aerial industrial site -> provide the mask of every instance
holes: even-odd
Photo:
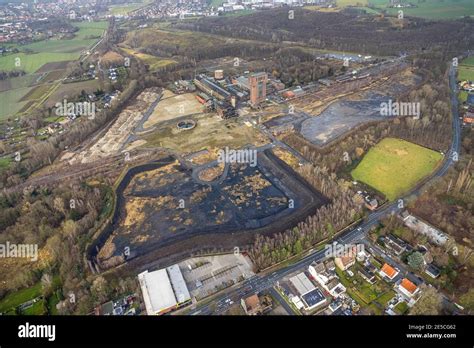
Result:
[[[344,316],[470,316],[474,310],[473,202],[474,46],[474,9],[468,1],[458,0],[459,14],[452,5],[456,0],[415,2],[406,0],[198,1],[149,0],[130,2],[114,0],[65,2],[60,6],[41,0],[33,2],[0,2],[0,308],[2,316],[110,315],[115,316]]]

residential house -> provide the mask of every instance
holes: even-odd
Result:
[[[261,314],[262,311],[261,304],[257,293],[246,298],[242,298],[241,301],[241,305],[247,315],[256,315]]]
[[[363,262],[369,259],[371,255],[364,249],[361,250],[357,252],[356,256],[356,260],[359,262]]]
[[[429,264],[426,268],[424,272],[433,278],[435,278],[439,277],[440,273],[440,269],[434,265],[433,264]]]
[[[399,256],[404,252],[406,251],[407,246],[406,242],[405,242],[399,238],[391,234],[385,236],[384,241],[385,247],[390,250],[396,255]]]
[[[386,263],[382,266],[382,267],[379,273],[383,278],[387,278],[388,280],[392,280],[399,274],[399,270],[393,267]]]
[[[410,307],[414,305],[418,299],[421,292],[419,288],[412,282],[408,279],[404,278],[400,281],[399,281],[395,287],[395,291],[405,299],[407,303]]]
[[[469,93],[467,99],[467,104],[470,105],[474,105],[474,95],[473,93]]]
[[[322,262],[318,263],[314,262],[307,268],[310,274],[318,284],[332,296],[337,298],[346,291],[346,288],[341,284],[337,278],[335,271],[335,263],[331,260],[324,263]]]
[[[353,249],[346,253],[346,255],[340,257],[336,257],[334,260],[336,266],[340,269],[345,271],[354,265],[356,260],[356,247],[353,248]]]
[[[328,306],[332,314],[333,313],[338,310],[338,309],[342,307],[343,302],[339,299],[334,301]]]
[[[463,123],[468,124],[474,124],[474,112],[471,112],[469,111],[465,113],[463,117]]]
[[[365,201],[365,205],[369,210],[373,211],[377,209],[378,207],[378,201],[374,198],[372,199],[368,199]]]
[[[325,286],[323,286],[324,289],[329,292],[329,294],[335,298],[339,297],[346,292],[346,288],[340,283],[338,279],[332,279],[332,280],[328,282]]]
[[[363,266],[358,272],[363,279],[364,279],[371,284],[373,284],[376,282],[375,271],[375,267],[369,263],[368,264]]]

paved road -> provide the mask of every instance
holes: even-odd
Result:
[[[277,290],[273,287],[269,289],[269,292],[273,297],[275,299],[279,302],[288,314],[289,315],[298,315],[287,302]]]
[[[228,290],[223,294],[215,298],[212,302],[191,310],[190,315],[206,315],[219,314],[226,311],[229,306],[226,300],[230,298],[235,302],[244,297],[272,288],[277,281],[294,272],[305,269],[313,262],[319,262],[326,259],[325,250],[321,250],[312,252],[290,266],[285,267],[266,275],[256,275]],[[423,184],[419,185],[402,199],[415,195],[419,195],[423,189],[426,183],[431,182],[444,175],[455,161],[455,155],[459,156],[460,150],[460,140],[461,130],[459,121],[456,78],[456,70],[452,65],[449,72],[449,81],[451,89],[452,117],[452,126],[453,130],[451,147],[446,155],[442,166],[426,180]],[[363,240],[369,230],[379,222],[381,218],[387,215],[398,213],[404,207],[399,207],[399,201],[395,201],[387,204],[381,207],[376,211],[372,213],[358,226],[340,235],[336,240],[344,244],[348,244]]]

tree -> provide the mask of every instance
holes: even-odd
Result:
[[[474,288],[471,288],[464,294],[460,297],[460,303],[466,310],[470,311],[474,311]]]
[[[434,287],[429,286],[425,289],[422,294],[419,300],[415,304],[410,311],[409,315],[438,315],[440,311],[441,307],[442,300],[441,296]]]
[[[107,281],[102,276],[98,276],[93,282],[91,288],[91,293],[98,302],[103,302],[107,300],[108,298],[109,293],[108,295],[109,290]]]
[[[44,273],[41,279],[42,291],[43,296],[46,298],[50,296],[52,292],[53,288],[52,287],[53,283],[53,279],[51,275],[48,273]]]
[[[415,252],[411,254],[407,257],[408,265],[414,269],[419,270],[421,270],[424,264],[424,262],[423,255],[419,252]]]

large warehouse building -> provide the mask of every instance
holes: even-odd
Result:
[[[138,277],[140,284],[146,309],[148,315],[160,315],[168,312],[190,302],[191,298],[188,289],[178,265],[174,265],[167,268],[151,272],[145,271],[139,274]]]

